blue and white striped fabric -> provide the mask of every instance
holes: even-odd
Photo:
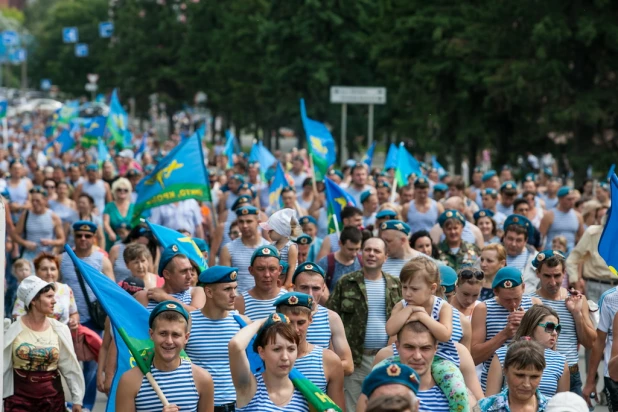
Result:
[[[152,366],[151,372],[170,404],[176,404],[184,412],[193,412],[197,411],[199,397],[192,374],[192,367],[190,362],[182,360],[180,365],[176,370],[170,371],[161,371]],[[144,376],[135,401],[136,412],[142,412],[161,411],[163,406],[157,395],[152,388],[146,377]]]
[[[523,252],[515,256],[511,256],[507,255],[507,266],[513,267],[517,269],[524,274],[525,267],[527,262],[530,257],[531,253],[526,247]]]
[[[553,221],[548,230],[545,244],[547,248],[551,248],[553,238],[559,236],[564,236],[567,240],[567,245],[569,252],[574,246],[576,237],[579,227],[579,221],[576,212],[572,209],[565,213],[556,208],[552,210],[554,217]]]
[[[289,241],[288,241],[286,245],[280,250],[279,249],[280,257],[280,261],[285,262],[289,264],[288,259],[289,249],[293,244],[295,248],[296,246],[295,242]],[[298,259],[293,269],[294,271],[298,265]]]
[[[382,267],[383,272],[399,278],[402,267],[410,260],[408,259],[400,259],[388,257],[384,263]]]
[[[256,393],[250,402],[244,407],[240,408],[236,407],[236,411],[241,412],[308,412],[309,408],[308,404],[303,395],[296,389],[295,389],[291,398],[287,405],[280,407],[275,405],[270,398],[262,376],[260,373],[259,375],[255,375],[257,385],[256,386]]]
[[[308,354],[301,358],[297,358],[294,364],[294,367],[319,388],[322,392],[326,393],[327,387],[327,382],[324,371],[323,362],[323,351],[324,349],[319,346],[315,346],[313,350]]]
[[[369,349],[379,349],[385,347],[388,342],[388,336],[385,330],[386,320],[385,288],[386,280],[382,276],[380,279],[373,281],[365,279],[368,308],[367,324],[364,342],[364,348]]]
[[[71,259],[65,251],[61,256],[61,262],[59,268],[62,280],[73,290],[74,297],[76,302],[81,323],[84,323],[90,320],[90,316],[87,304],[75,270],[75,267]],[[94,251],[91,255],[80,259],[100,272],[102,268],[104,255],[98,251]],[[86,282],[84,285],[88,294],[88,296],[91,302],[98,300]]]
[[[328,309],[318,304],[318,310],[313,315],[313,320],[309,327],[308,327],[306,339],[309,343],[325,348],[329,348],[332,334],[329,319],[329,314]]]
[[[253,277],[249,272],[248,268],[251,264],[251,258],[255,250],[260,247],[267,245],[268,243],[264,238],[260,237],[260,242],[258,246],[254,247],[248,247],[244,245],[241,238],[236,239],[225,246],[227,249],[231,258],[231,267],[238,267],[238,273],[237,280],[238,286],[238,292],[241,293],[249,290],[255,286],[255,282]]]
[[[213,320],[205,317],[200,310],[191,312],[192,321],[190,338],[186,346],[185,351],[193,363],[208,371],[212,376],[215,388],[214,401],[214,406],[235,402],[236,398],[236,392],[232,381],[229,363],[228,343],[241,328],[233,315],[238,313],[232,310],[225,318]]]
[[[430,389],[426,391],[418,391],[417,397],[420,401],[420,405],[419,412],[450,412],[448,400],[445,395],[438,386],[435,386]]]
[[[539,388],[538,388],[542,394],[548,397],[552,397],[557,393],[558,387],[558,382],[563,374],[564,368],[566,361],[566,357],[562,354],[553,350],[545,348],[545,353],[546,367],[543,372],[540,383]],[[496,355],[498,358],[501,366],[503,366],[508,348],[507,346],[503,346],[496,351]]]
[[[458,322],[458,335],[460,338],[464,335],[461,327],[461,323],[455,312],[459,312],[455,309],[453,309],[453,332],[451,336],[451,340],[448,342],[439,342],[436,355],[453,362],[459,367],[460,362],[458,353],[453,341],[456,341],[455,336],[455,320],[457,316]],[[440,321],[440,312],[443,305],[449,303],[438,297],[434,296],[434,303],[431,315],[434,320]]]
[[[191,287],[185,291],[173,294],[171,294],[171,296],[186,305],[190,305],[192,300],[192,287]],[[147,308],[147,309],[150,313],[160,302],[155,301],[153,300],[149,300]]]
[[[574,319],[572,315],[567,309],[565,300],[551,300],[543,298],[535,292],[531,296],[539,298],[544,305],[553,308],[558,314],[559,318],[559,322],[562,328],[557,340],[556,350],[562,354],[565,355],[569,366],[577,365],[579,360],[578,349],[578,341],[577,332]]]
[[[461,314],[458,309],[453,308],[453,318],[452,325],[453,327],[451,339],[454,342],[460,342],[463,338],[463,329],[461,323]]]
[[[330,240],[330,253],[334,253],[340,250],[339,239],[339,237],[337,233],[333,233],[328,235],[328,237]],[[344,229],[340,227],[340,230]]]
[[[501,202],[497,202],[495,207],[497,212],[501,213],[507,216],[511,215],[512,214],[514,209],[513,205],[507,207],[502,204]]]
[[[410,234],[422,230],[430,231],[437,222],[439,215],[436,201],[432,199],[429,199],[430,205],[429,209],[423,213],[418,211],[415,205],[415,201],[414,200],[410,202],[407,216],[407,222],[410,227]]]
[[[273,305],[276,299],[286,293],[282,288],[274,298],[265,300],[259,300],[253,297],[247,292],[242,293],[244,300],[245,306],[244,315],[248,317],[253,321],[255,321],[266,318],[271,314],[275,312],[275,308]]]

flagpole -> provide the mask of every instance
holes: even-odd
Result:
[[[169,403],[150,371],[145,375],[149,382],[151,386],[159,398],[162,403],[164,407],[169,405]]]
[[[312,179],[312,183],[314,194],[314,196],[318,196],[317,184],[316,179],[316,175],[313,160],[311,153],[309,153],[309,161],[313,177]]]
[[[398,181],[397,180],[396,175],[394,179],[393,180],[393,184],[390,199],[391,202],[393,202],[395,201],[395,197],[397,186]]]

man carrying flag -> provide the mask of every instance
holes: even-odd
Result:
[[[213,411],[214,388],[212,376],[199,366],[181,358],[180,353],[189,340],[189,331],[190,315],[181,305],[173,301],[163,301],[154,308],[149,317],[149,331],[150,337],[154,344],[154,354],[150,371],[169,404],[164,407],[162,402],[147,378],[140,369],[136,367],[124,373],[120,381],[116,401],[116,411],[157,411],[170,412],[187,411],[208,412]]]

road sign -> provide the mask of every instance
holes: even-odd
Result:
[[[330,89],[330,103],[355,104],[386,104],[386,94],[387,96],[386,88],[382,87],[354,87],[332,86]]]
[[[81,43],[79,43],[75,45],[75,55],[78,57],[87,57],[89,53],[89,49],[87,44]]]
[[[98,90],[98,85],[96,84],[91,83],[87,83],[85,86],[85,90],[90,92],[94,92]]]
[[[67,27],[63,28],[62,33],[64,43],[77,43],[78,39],[78,29],[75,27]]]
[[[26,59],[27,54],[25,49],[17,49],[13,51],[12,51],[9,56],[9,60],[11,63],[18,64],[24,62]]]
[[[87,78],[90,84],[91,83],[97,83],[98,79],[99,79],[99,75],[97,74],[89,74],[88,73]]]
[[[101,38],[110,38],[112,35],[114,30],[114,26],[113,22],[102,22],[100,23],[99,24],[99,34]]]
[[[8,46],[15,46],[19,44],[19,38],[18,34],[14,31],[6,31],[2,32],[2,41],[3,45]]]
[[[41,90],[47,91],[51,89],[52,85],[51,80],[49,79],[41,79],[40,86]]]

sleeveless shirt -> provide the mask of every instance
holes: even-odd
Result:
[[[251,258],[255,250],[259,247],[267,245],[268,243],[264,238],[260,237],[260,242],[258,246],[252,247],[245,246],[242,242],[242,238],[238,238],[224,246],[228,249],[231,259],[231,267],[236,267],[239,269],[237,278],[238,286],[238,292],[241,293],[249,290],[255,286],[255,282],[253,277],[249,272],[248,268],[251,264]]]
[[[329,348],[332,335],[331,327],[330,326],[328,309],[318,304],[318,310],[313,315],[313,320],[307,330],[306,340],[310,343],[320,346],[324,348]]]
[[[263,375],[259,374],[255,375],[256,383],[256,393],[250,402],[245,406],[241,408],[236,407],[236,411],[241,412],[308,412],[309,408],[308,404],[303,395],[295,388],[291,398],[287,405],[280,407],[275,405],[270,398],[262,376]]]
[[[410,202],[407,216],[408,223],[410,226],[410,233],[413,233],[422,230],[430,231],[436,223],[438,219],[438,210],[436,201],[432,199],[429,199],[430,203],[429,209],[423,213],[418,211],[415,205],[415,201],[414,200]]]
[[[284,291],[286,290],[281,289],[277,296],[271,299],[264,300],[260,300],[253,297],[249,294],[249,291],[243,292],[242,295],[244,299],[245,305],[245,311],[244,315],[251,319],[252,321],[256,321],[267,317],[271,314],[275,312],[275,308],[273,305],[277,298],[288,292]]]
[[[90,320],[90,316],[85,298],[77,276],[73,262],[66,252],[63,252],[59,270],[62,276],[63,282],[70,286],[73,291],[74,296],[80,318],[80,322],[84,323]],[[93,267],[97,270],[101,272],[104,255],[100,251],[95,251],[88,256],[80,259]],[[84,279],[84,285],[90,300],[92,302],[98,300]]]
[[[293,366],[304,375],[308,379],[316,385],[322,392],[326,393],[327,389],[327,381],[325,375],[323,363],[323,348],[316,345],[313,350],[302,358],[297,358]]]
[[[180,366],[176,369],[172,371],[161,371],[152,366],[151,373],[157,382],[170,404],[176,404],[184,412],[196,412],[198,407],[199,397],[195,384],[193,376],[191,363],[182,359]],[[162,403],[150,384],[145,375],[142,379],[142,383],[135,400],[135,404],[136,412],[144,412],[159,411],[163,409]]]

